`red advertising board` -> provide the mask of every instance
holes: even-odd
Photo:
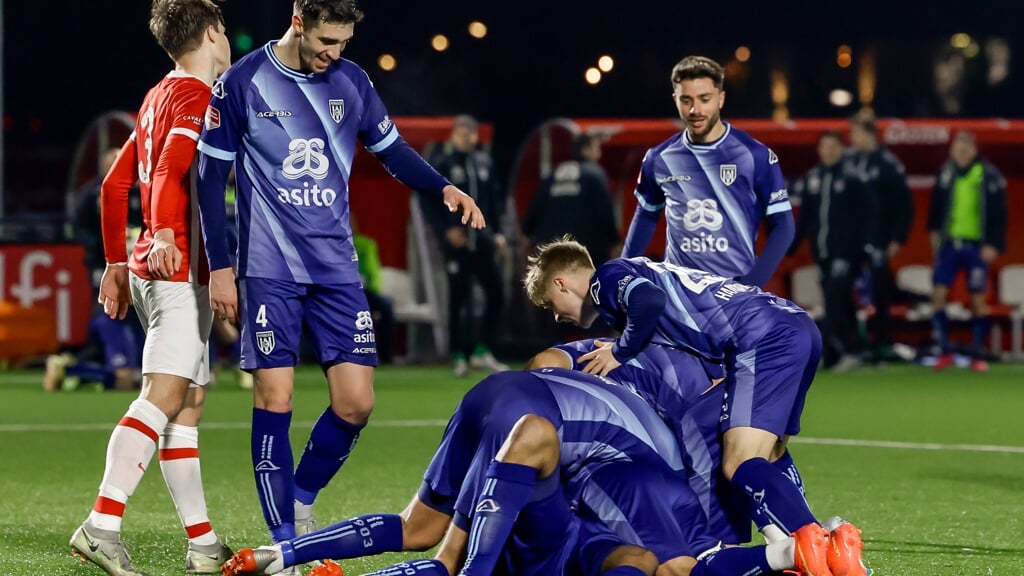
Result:
[[[58,340],[61,344],[78,345],[84,343],[92,307],[90,278],[83,262],[84,252],[82,246],[70,245],[0,245],[0,301],[8,301],[26,308],[43,307],[53,312]]]

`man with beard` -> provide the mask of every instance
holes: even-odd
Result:
[[[762,143],[721,119],[721,110],[725,101],[723,68],[716,62],[703,56],[688,56],[674,66],[671,76],[673,96],[684,130],[648,151],[642,163],[635,193],[638,205],[623,248],[622,257],[644,256],[662,212],[666,211],[667,233],[665,260],[669,263],[704,270],[751,285],[763,286],[775,270],[793,239],[795,228],[787,190],[776,154]],[[763,219],[768,221],[768,240],[759,256],[755,254],[755,241]]]

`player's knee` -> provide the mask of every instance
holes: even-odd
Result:
[[[347,400],[336,401],[332,400],[331,405],[332,411],[339,417],[347,422],[356,425],[363,425],[367,424],[374,407],[374,402],[372,396],[369,398],[354,398]]]
[[[625,545],[617,548],[608,556],[602,564],[602,573],[608,572],[616,568],[627,566],[635,568],[640,570],[649,576],[653,576],[659,570],[659,562],[657,557],[650,551],[640,547],[631,545]]]
[[[499,452],[498,459],[504,462],[509,462],[521,464],[537,468],[541,476],[545,476],[551,472],[558,461],[559,455],[559,440],[557,431],[551,422],[545,418],[532,414],[526,414],[519,419],[513,428],[505,444]]]

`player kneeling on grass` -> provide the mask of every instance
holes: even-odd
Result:
[[[706,520],[697,498],[681,475],[683,458],[673,436],[655,412],[626,385],[562,368],[526,372],[507,372],[489,376],[467,393],[450,420],[416,497],[402,515],[378,514],[360,516],[274,546],[242,550],[225,565],[224,574],[265,574],[321,558],[352,558],[392,551],[430,549],[448,533],[436,558],[401,565],[407,574],[490,574],[499,563],[517,574],[651,574],[660,565],[667,574],[755,574],[795,567],[795,548],[813,549],[811,543],[790,539],[764,547],[717,549],[717,541],[706,534]],[[615,377],[628,380],[643,371],[625,366]],[[578,502],[578,515],[570,515],[568,502]],[[516,546],[504,547],[511,533]],[[374,574],[391,574],[398,566]],[[823,567],[825,558],[812,556]]]
[[[585,247],[568,237],[540,246],[530,260],[524,282],[529,298],[539,306],[552,309],[556,320],[588,328],[599,316],[622,333],[611,346],[601,346],[579,358],[586,372],[604,375],[637,357],[651,343],[691,351],[710,363],[724,363],[726,401],[722,414],[722,472],[732,485],[749,497],[755,523],[763,530],[769,524],[774,524],[785,534],[807,534],[809,540],[829,542],[834,553],[828,555],[834,576],[864,576],[859,531],[847,522],[828,533],[814,517],[799,487],[789,479],[785,470],[797,470],[785,446],[789,436],[799,433],[803,405],[821,355],[821,336],[809,315],[793,303],[768,292],[695,269],[655,262],[645,258],[613,259],[596,270]]]

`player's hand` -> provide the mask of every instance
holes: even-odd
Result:
[[[131,296],[127,266],[122,264],[114,266],[108,265],[104,271],[100,282],[98,300],[103,307],[104,313],[112,319],[124,319],[131,304]]]
[[[461,223],[464,225],[468,224],[475,229],[482,229],[486,227],[485,219],[481,211],[473,198],[463,192],[455,186],[449,184],[443,190],[443,196],[444,202],[450,212],[456,212],[461,210],[462,214]]]
[[[211,271],[210,276],[209,293],[211,308],[216,318],[236,322],[238,318],[238,301],[234,270],[230,267]]]
[[[158,279],[169,280],[182,266],[182,255],[174,242],[174,232],[170,229],[165,228],[155,231],[154,236],[154,241],[150,248],[147,258],[148,267],[151,274]]]
[[[579,357],[578,362],[582,364],[584,372],[601,376],[605,376],[611,371],[620,366],[622,364],[613,356],[611,343],[595,341],[595,349]]]
[[[990,264],[997,258],[999,254],[998,249],[991,245],[986,244],[982,246],[980,256],[983,262]]]

